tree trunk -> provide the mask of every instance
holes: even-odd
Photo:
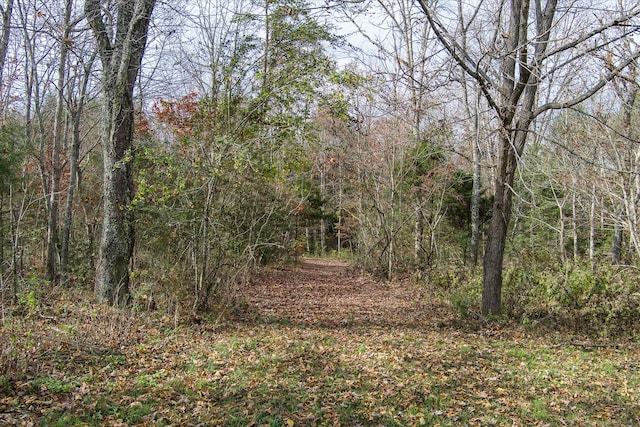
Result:
[[[482,306],[481,310],[483,315],[499,314],[501,310],[502,280],[502,272],[507,232],[511,216],[512,190],[517,163],[517,156],[513,144],[507,135],[501,139],[501,154],[498,160],[498,167],[496,173],[495,193],[492,211],[492,216],[488,230],[484,258]]]
[[[4,289],[4,268],[5,256],[4,252],[5,240],[5,236],[9,235],[5,232],[4,209],[5,204],[4,195],[4,191],[0,191],[0,289]]]
[[[591,204],[590,208],[589,225],[590,230],[589,235],[589,261],[593,264],[595,257],[595,240],[596,236],[595,217],[596,204],[595,185],[592,187]]]
[[[578,222],[577,216],[576,195],[576,185],[575,181],[573,186],[572,203],[572,226],[573,248],[573,256],[575,262],[579,259],[579,245]]]
[[[320,209],[321,213],[320,224],[320,255],[325,257],[326,251],[326,240],[327,236],[326,227],[326,208],[324,199],[326,191],[326,185],[325,170],[327,161],[326,158],[326,153],[323,153],[322,162],[320,172],[320,193],[323,200]]]
[[[13,6],[13,0],[7,0],[6,4],[2,11],[2,33],[0,37],[0,124],[4,125],[4,113],[5,107],[2,97],[4,89],[4,67],[9,40],[11,25],[10,26]],[[4,224],[4,193],[0,193],[0,289],[4,288],[4,265],[5,257],[4,250],[6,234]]]
[[[156,0],[140,0],[118,3],[117,22],[113,39],[102,18],[100,0],[85,0],[85,14],[97,42],[99,55],[103,66],[103,166],[103,222],[96,270],[95,295],[99,301],[121,306],[127,302],[129,294],[129,268],[134,246],[134,216],[130,204],[134,195],[133,176],[133,147],[134,113],[133,90],[144,52],[151,13]]]
[[[563,205],[559,205],[559,224],[558,243],[560,254],[561,261],[563,265],[567,263],[567,259],[565,241],[565,229],[566,229],[563,209]]]
[[[46,270],[46,279],[53,283],[57,283],[57,269],[59,234],[59,204],[60,182],[62,171],[60,156],[63,144],[65,120],[64,116],[65,108],[64,102],[67,58],[69,47],[70,20],[72,7],[72,0],[66,0],[65,13],[63,25],[63,31],[61,35],[57,82],[57,94],[54,125],[54,134],[52,152],[52,175],[50,181],[50,190],[48,207],[49,211],[47,226],[47,247]]]
[[[616,222],[613,233],[612,244],[612,264],[616,265],[621,263],[622,248],[623,234],[623,227],[617,222]]]
[[[425,260],[423,243],[424,239],[424,215],[422,211],[422,198],[419,193],[416,195],[415,218],[414,241],[414,255],[416,266],[419,268],[425,268],[424,264]]]
[[[134,217],[130,205],[134,194],[132,154],[133,124],[134,118],[132,96],[122,92],[119,97],[113,90],[106,90],[105,103],[103,112],[108,118],[104,131],[108,138],[103,144],[103,221],[99,249],[95,288],[95,293],[98,300],[116,305],[126,304],[129,294],[129,264],[133,253],[134,241]]]
[[[480,244],[480,206],[481,184],[481,168],[480,161],[479,138],[479,124],[478,122],[479,112],[476,108],[475,115],[476,124],[475,131],[476,133],[473,139],[473,168],[472,185],[471,210],[471,261],[473,266],[477,266]]]
[[[73,204],[76,188],[78,183],[79,165],[79,156],[81,140],[80,129],[82,115],[86,98],[86,91],[95,58],[95,53],[84,67],[84,73],[76,108],[72,113],[73,120],[72,129],[72,143],[70,149],[69,160],[70,168],[69,185],[67,191],[67,198],[61,238],[61,250],[60,263],[61,279],[62,283],[68,282],[68,270],[69,250],[70,236],[73,214]]]
[[[0,92],[0,123],[4,124],[5,112],[5,106],[3,101],[4,95],[4,72],[4,65],[8,48],[11,25],[11,19],[13,8],[13,0],[7,0],[6,4],[2,11],[2,33],[0,37],[0,88],[3,92]]]

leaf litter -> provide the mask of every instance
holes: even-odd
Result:
[[[245,290],[247,311],[239,318],[220,323],[190,324],[148,314],[133,314],[91,305],[63,309],[53,303],[49,317],[6,318],[0,330],[2,349],[0,372],[0,425],[176,425],[317,426],[340,425],[383,426],[428,425],[453,426],[640,425],[640,356],[637,344],[628,342],[594,346],[576,345],[575,337],[513,325],[478,326],[461,322],[450,304],[409,281],[380,282],[354,273],[344,262],[307,259],[297,267],[263,270]]]

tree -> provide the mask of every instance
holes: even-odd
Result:
[[[623,58],[606,57],[604,61],[607,71],[598,79],[589,81],[589,76],[580,73],[574,67],[579,64],[587,71],[589,63],[584,61],[613,44],[623,40],[638,29],[637,17],[640,13],[638,4],[618,11],[603,11],[596,17],[589,8],[581,9],[579,4],[559,8],[557,0],[503,0],[489,8],[486,1],[480,2],[475,9],[463,4],[458,10],[438,11],[432,2],[419,0],[420,5],[435,34],[448,53],[467,74],[478,82],[484,97],[496,116],[500,133],[498,145],[493,206],[484,257],[482,312],[485,316],[501,312],[502,272],[507,232],[511,218],[512,192],[515,175],[526,144],[532,123],[539,117],[550,111],[574,106],[591,97],[640,56],[640,50],[631,51]],[[472,22],[484,28],[485,38],[480,31],[472,43],[463,48],[457,41],[459,28],[470,29]],[[579,76],[585,79],[587,88],[580,91],[568,92]],[[545,93],[541,91],[542,86],[554,88]],[[459,25],[466,18],[468,25]],[[586,87],[583,80],[580,87]],[[483,14],[490,9],[489,15]]]
[[[11,29],[11,20],[13,8],[13,0],[7,0],[4,7],[0,6],[0,17],[2,21],[2,31],[0,35],[0,95],[4,91],[4,67],[6,59]],[[1,101],[4,97],[0,96],[0,115],[4,121],[4,112],[5,106]]]
[[[13,147],[5,143],[5,138],[0,138],[0,151],[2,154],[0,162],[0,237],[0,268],[0,285],[3,281],[4,271],[4,246],[5,242],[4,211],[4,196],[7,185],[15,173],[14,168],[18,162],[13,158],[14,154]],[[2,32],[0,36],[0,120],[4,125],[4,113],[5,107],[2,94],[5,90],[4,85],[4,66],[7,54],[11,26],[10,25],[13,6],[13,0],[7,0],[5,7],[0,6],[0,16],[2,20]]]
[[[70,238],[73,214],[73,203],[79,181],[80,169],[80,149],[83,138],[81,136],[81,125],[88,97],[88,87],[94,62],[97,54],[95,50],[86,58],[79,59],[78,75],[72,78],[77,81],[77,92],[75,96],[69,104],[69,114],[71,122],[71,144],[69,144],[69,181],[66,195],[67,199],[65,204],[64,217],[61,233],[60,263],[61,279],[61,283],[66,283],[68,279],[69,267],[69,254]],[[80,51],[81,54],[86,52]]]
[[[114,7],[118,10],[103,13],[103,2],[99,0],[86,0],[84,6],[85,14],[97,44],[102,67],[103,115],[103,219],[95,281],[95,296],[100,301],[119,305],[127,303],[129,291],[129,269],[134,247],[134,218],[130,204],[134,196],[133,179],[133,147],[134,113],[133,90],[143,57],[151,15],[156,2],[151,0],[119,1]],[[116,18],[113,23],[107,19],[112,16]],[[107,28],[113,24],[116,28]]]
[[[62,30],[58,41],[59,47],[59,55],[56,86],[57,90],[54,120],[53,142],[51,149],[51,165],[50,188],[48,204],[47,243],[46,272],[46,279],[54,283],[57,281],[57,266],[59,239],[59,214],[60,184],[62,173],[61,153],[63,145],[63,141],[66,137],[65,132],[65,90],[68,78],[67,66],[69,50],[71,43],[70,35],[72,28],[71,17],[73,4],[72,0],[65,0],[63,23],[59,26]]]

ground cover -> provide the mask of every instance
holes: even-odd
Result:
[[[544,331],[518,325],[462,323],[449,303],[408,282],[381,283],[350,272],[346,265],[337,261],[307,260],[298,267],[266,270],[246,290],[246,310],[230,320],[196,319],[185,316],[163,317],[153,313],[130,313],[59,299],[28,313],[5,315],[0,330],[0,425],[156,425],[301,426],[485,425],[527,426],[531,425],[632,426],[640,424],[640,352],[637,343],[625,341],[599,341],[562,332]]]

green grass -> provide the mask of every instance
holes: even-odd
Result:
[[[636,425],[640,422],[640,352],[636,343],[605,346],[571,346],[561,334],[543,335],[522,326],[507,326],[492,334],[472,330],[371,327],[366,329],[308,327],[279,324],[230,324],[216,331],[203,326],[180,326],[167,335],[162,328],[140,322],[133,330],[144,331],[122,345],[122,338],[112,347],[99,340],[104,328],[97,324],[77,333],[88,341],[75,347],[60,346],[60,337],[65,334],[42,322],[23,334],[38,343],[38,353],[32,353],[34,372],[25,367],[19,379],[4,373],[0,380],[0,424],[30,423],[47,426],[149,425],[306,426],[360,425],[365,426],[394,426],[579,425],[583,426]],[[56,348],[55,352],[46,352],[47,345]]]

